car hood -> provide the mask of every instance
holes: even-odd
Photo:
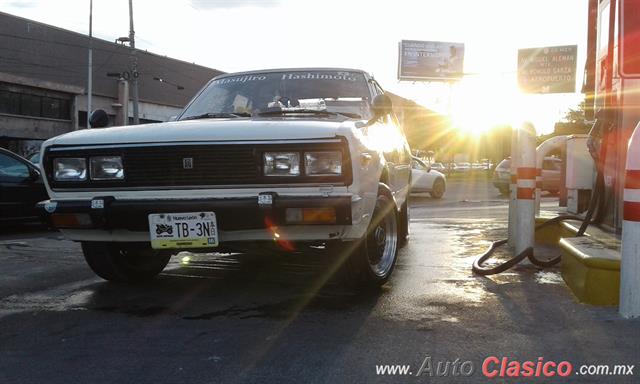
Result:
[[[261,140],[285,140],[331,138],[345,135],[356,126],[358,122],[353,120],[328,120],[322,119],[314,120],[294,118],[285,118],[281,119],[208,119],[116,127],[77,130],[48,140],[47,145],[74,145],[97,144],[184,142],[201,141],[238,141]]]

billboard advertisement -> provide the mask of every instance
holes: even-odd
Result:
[[[399,43],[398,80],[413,80],[446,81],[457,80],[463,76],[464,43],[443,42],[408,40],[403,40]]]
[[[520,49],[518,52],[518,85],[523,92],[532,93],[571,93],[575,92],[577,54],[577,45],[570,45],[566,46],[559,46],[536,48]]]

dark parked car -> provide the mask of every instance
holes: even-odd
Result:
[[[37,152],[29,157],[28,160],[32,163],[36,165],[38,165],[40,161],[40,152]]]
[[[5,149],[0,148],[0,224],[5,224],[26,221],[39,220],[39,216],[35,207],[38,202],[49,199],[39,171],[37,167],[29,161]]]

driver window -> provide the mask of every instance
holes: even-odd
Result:
[[[0,180],[10,182],[20,182],[25,180],[29,178],[30,176],[29,168],[26,165],[12,157],[0,153]]]

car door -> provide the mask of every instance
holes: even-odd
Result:
[[[395,151],[397,152],[396,161],[394,165],[394,190],[397,194],[396,198],[403,203],[410,191],[411,169],[411,158],[412,156],[408,144],[397,119],[392,115],[392,125],[397,142],[402,144]]]
[[[432,175],[424,163],[414,160],[411,163],[411,171],[412,179],[411,177],[412,190],[417,192],[422,191],[431,191],[433,183],[433,179]]]
[[[407,141],[396,115],[393,112],[384,118],[384,124],[386,127],[386,136],[390,145],[384,152],[385,159],[387,163],[388,178],[389,186],[395,198],[398,202],[403,203],[409,194],[410,188],[411,166],[411,152]],[[384,94],[384,92],[377,82],[373,81],[370,82],[372,92],[374,95]]]
[[[4,219],[30,217],[34,216],[34,208],[37,201],[46,199],[46,192],[41,180],[33,176],[38,173],[27,161],[4,152],[0,152],[0,218]]]

